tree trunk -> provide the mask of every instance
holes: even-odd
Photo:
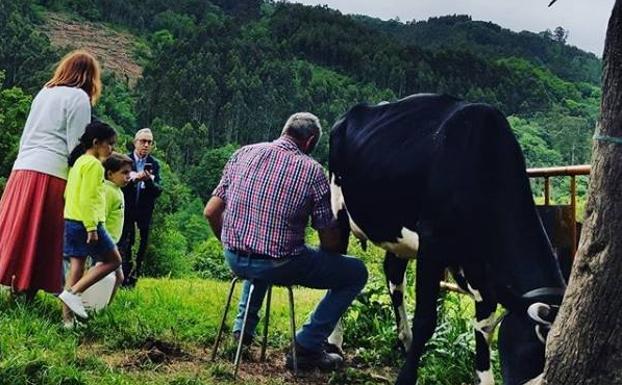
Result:
[[[601,106],[600,132],[594,141],[591,180],[585,220],[580,243],[569,284],[563,303],[548,340],[546,352],[547,360],[542,381],[546,385],[573,385],[577,384],[604,385],[622,384],[622,266],[622,142],[622,52],[622,0],[616,0],[608,27],[604,53],[603,96]]]

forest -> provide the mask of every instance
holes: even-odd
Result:
[[[135,290],[121,292],[119,302],[89,322],[88,327],[69,335],[48,320],[58,318],[56,299],[45,297],[30,307],[0,301],[0,328],[6,338],[0,338],[0,365],[0,377],[9,384],[180,384],[233,383],[221,363],[206,365],[204,357],[215,336],[217,311],[206,315],[205,309],[220,309],[230,273],[223,260],[222,249],[202,215],[203,206],[220,179],[223,166],[237,147],[276,138],[289,114],[307,110],[319,116],[326,133],[346,110],[358,103],[390,102],[415,93],[446,93],[474,102],[490,103],[505,113],[523,150],[528,168],[590,163],[592,137],[600,112],[602,59],[567,43],[569,31],[557,24],[541,32],[515,32],[493,23],[474,20],[468,15],[449,15],[421,20],[382,20],[360,15],[346,15],[324,6],[313,7],[270,0],[0,0],[0,193],[9,176],[32,99],[49,78],[56,63],[67,52],[84,44],[97,47],[104,69],[102,97],[92,114],[115,127],[119,135],[117,151],[129,151],[133,134],[142,127],[152,127],[157,144],[154,154],[161,162],[164,192],[157,202],[146,266],[148,278]],[[318,379],[317,383],[378,384],[377,369],[391,377],[401,357],[395,346],[396,335],[393,313],[381,270],[382,250],[352,242],[350,252],[366,261],[372,273],[368,284],[345,317],[346,343],[354,368]],[[419,376],[421,385],[452,385],[472,382],[473,332],[467,316],[473,309],[467,298],[448,293],[438,305],[445,307]],[[79,37],[65,45],[59,44],[51,24],[60,23],[60,30],[89,25],[105,38],[91,43]],[[187,365],[196,358],[197,366],[185,367],[177,361],[155,362],[144,354],[155,342],[166,343],[185,353],[177,359]],[[285,310],[274,317],[279,331],[270,348],[282,348],[288,339]],[[553,179],[553,201],[568,202],[568,180]],[[110,62],[113,51],[141,69],[139,77]],[[319,293],[299,290],[296,295],[302,309],[310,309]],[[329,135],[324,135],[313,156],[326,166]],[[578,191],[580,216],[587,193],[587,179],[579,179]],[[534,199],[542,201],[542,184],[533,182]],[[259,383],[286,384],[289,378],[279,376]],[[122,35],[131,48],[120,48],[114,37]],[[497,353],[493,350],[494,373],[499,377]],[[412,305],[413,290],[410,286],[405,296]],[[309,232],[310,243],[318,238]]]
[[[136,83],[120,72],[104,71],[104,94],[93,114],[115,126],[121,136],[121,152],[137,128],[152,127],[157,141],[156,155],[164,164],[165,193],[159,202],[150,254],[149,274],[180,276],[194,272],[214,277],[228,274],[221,262],[219,246],[201,215],[201,208],[220,178],[221,169],[234,150],[248,143],[275,139],[289,114],[303,110],[318,114],[326,131],[350,107],[360,102],[375,103],[394,100],[414,93],[431,92],[451,94],[473,102],[491,103],[501,109],[508,117],[530,167],[590,163],[591,138],[599,112],[601,59],[566,43],[569,31],[560,26],[539,33],[527,32],[516,33],[489,22],[474,21],[469,15],[451,15],[419,21],[380,20],[364,16],[348,16],[326,7],[257,0],[179,0],[173,3],[161,0],[24,0],[0,1],[0,190],[10,172],[31,99],[50,76],[52,67],[70,47],[54,47],[42,28],[50,14],[61,14],[69,20],[100,23],[102,27],[131,34],[135,46],[129,54],[144,70]],[[554,199],[567,200],[568,190],[565,180],[554,181]],[[326,165],[328,135],[324,135],[313,157]],[[587,189],[584,179],[579,185],[580,203]],[[541,193],[538,183],[534,184],[536,199]]]

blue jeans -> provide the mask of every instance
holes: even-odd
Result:
[[[244,313],[250,287],[250,280],[256,280],[247,321],[247,333],[253,334],[259,321],[258,313],[270,284],[289,286],[296,285],[317,289],[329,289],[296,336],[297,343],[308,350],[317,351],[321,350],[324,342],[331,333],[338,321],[364,287],[368,277],[367,269],[361,260],[351,257],[310,248],[306,248],[301,255],[283,259],[256,259],[238,255],[229,250],[225,250],[225,256],[230,267],[235,274],[246,279],[239,305],[238,313],[233,330],[241,331]]]
[[[86,244],[87,232],[82,222],[68,219],[65,219],[64,226],[64,256],[84,259],[88,256],[99,257],[114,250],[117,247],[101,222],[97,226],[98,241],[93,244]]]

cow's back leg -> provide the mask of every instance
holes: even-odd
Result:
[[[440,281],[444,271],[445,265],[439,262],[436,255],[423,255],[417,260],[416,277],[416,306],[412,329],[413,341],[409,350],[408,349],[406,360],[399,374],[395,385],[414,385],[417,380],[418,367],[420,358],[424,351],[425,345],[432,336],[436,326],[437,318],[437,301],[440,289]]]
[[[491,366],[490,355],[490,337],[493,332],[496,325],[496,303],[485,296],[483,296],[481,301],[475,301],[475,319],[474,323],[476,347],[475,366],[477,375],[479,379],[479,385],[494,385],[494,377]]]
[[[412,342],[412,332],[409,324],[404,301],[405,285],[406,279],[405,275],[409,260],[398,257],[390,252],[386,252],[383,267],[396,319],[398,337],[404,352],[408,351]]]
[[[459,286],[472,295],[475,303],[475,309],[474,330],[476,346],[475,359],[475,367],[477,376],[479,380],[479,385],[494,385],[494,377],[491,366],[490,357],[490,336],[493,332],[496,325],[496,312],[497,302],[490,284],[486,279],[485,271],[480,263],[474,265],[452,270],[452,272]]]

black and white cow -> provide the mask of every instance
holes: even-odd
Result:
[[[349,110],[333,127],[330,137],[329,171],[334,212],[346,232],[350,230],[360,239],[369,240],[387,250],[384,266],[397,317],[399,337],[408,352],[396,384],[412,385],[416,383],[419,360],[436,326],[439,284],[447,267],[453,272],[458,284],[474,296],[476,309],[476,370],[481,384],[493,385],[487,340],[494,327],[494,314],[498,302],[507,309],[498,337],[505,385],[523,384],[541,373],[544,365],[544,342],[565,288],[556,259],[535,208],[521,150],[504,116],[491,105],[469,103],[444,95],[423,94],[411,96],[393,103],[374,106],[358,105]],[[417,257],[416,278],[416,307],[411,333],[403,306],[404,278],[408,260]]]

